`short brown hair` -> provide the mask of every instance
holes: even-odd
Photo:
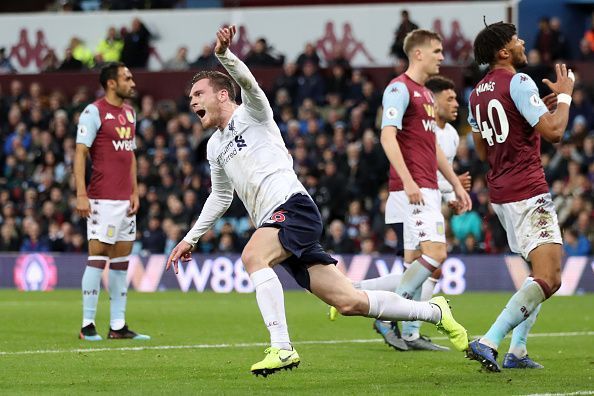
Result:
[[[415,29],[407,34],[404,40],[403,47],[404,51],[408,57],[413,48],[414,48],[429,42],[434,39],[442,43],[442,39],[440,35],[434,32],[428,30],[420,29]]]
[[[234,86],[233,81],[229,76],[223,73],[217,71],[209,70],[201,71],[194,75],[191,81],[191,87],[197,82],[203,79],[208,79],[210,84],[215,92],[222,90],[226,90],[232,100],[235,100],[236,95]]]
[[[428,78],[425,82],[425,87],[427,88],[435,94],[439,93],[446,90],[455,90],[455,84],[451,79],[438,75]]]

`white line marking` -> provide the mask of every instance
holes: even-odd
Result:
[[[28,355],[43,354],[74,353],[88,353],[118,351],[133,351],[156,350],[195,349],[230,348],[243,348],[269,346],[268,343],[258,343],[214,344],[173,345],[137,346],[139,347],[117,347],[95,348],[62,349],[48,350],[9,351],[0,351],[0,356]],[[331,340],[308,340],[295,342],[295,345],[320,345],[358,343],[369,343],[384,342],[379,337],[372,339]],[[529,337],[558,337],[581,336],[594,336],[594,331],[585,331],[581,332],[538,333],[529,335]],[[434,340],[447,340],[447,337],[433,337]],[[472,336],[473,339],[480,336]]]

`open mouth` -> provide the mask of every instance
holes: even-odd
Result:
[[[203,109],[196,111],[196,114],[201,118],[203,118],[205,116],[206,112],[204,109]]]

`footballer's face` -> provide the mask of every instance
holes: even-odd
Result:
[[[418,50],[420,51],[421,59],[422,64],[423,62],[425,73],[430,76],[439,74],[439,69],[441,64],[444,59],[442,43],[438,40],[432,39],[427,43],[420,46]]]
[[[120,67],[118,70],[118,75],[115,88],[115,92],[117,96],[123,99],[130,99],[135,98],[137,93],[135,88],[135,84],[131,71],[126,67]]]
[[[515,34],[505,48],[510,54],[512,64],[516,69],[521,68],[527,65],[528,63],[524,45],[525,41],[521,39]]]
[[[455,91],[451,89],[447,89],[440,92],[434,95],[438,114],[440,118],[447,122],[452,122],[457,118],[458,112],[459,104],[457,100]]]
[[[208,78],[204,78],[193,84],[190,93],[190,106],[192,110],[199,118],[204,129],[218,126],[221,113],[220,107],[221,103],[219,96],[220,91],[216,93]]]

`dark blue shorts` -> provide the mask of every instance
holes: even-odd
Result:
[[[323,229],[321,216],[317,207],[310,197],[304,194],[296,194],[276,209],[269,219],[264,222],[261,227],[273,227],[279,229],[279,239],[283,247],[294,255],[280,263],[298,283],[301,287],[310,290],[310,281],[309,274],[307,269],[309,265],[318,264],[334,264],[338,262],[324,251],[319,242]]]

